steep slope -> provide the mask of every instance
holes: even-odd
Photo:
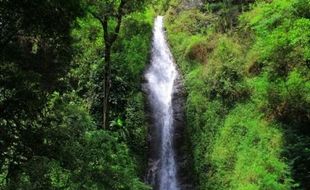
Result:
[[[309,140],[309,131],[308,127],[310,123],[309,112],[310,99],[309,52],[309,0],[276,0],[271,2],[262,0],[251,5],[252,1],[205,1],[204,5],[195,8],[191,7],[184,8],[184,1],[170,1],[170,7],[167,12],[166,25],[170,44],[177,62],[185,77],[186,90],[188,94],[186,106],[187,124],[187,135],[191,137],[193,162],[199,189],[309,189]]]

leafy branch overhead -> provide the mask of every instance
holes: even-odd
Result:
[[[104,40],[110,44],[114,44],[113,43],[117,38],[123,18],[124,16],[137,11],[143,9],[146,1],[144,0],[88,0],[88,9],[91,14],[97,19],[101,22],[102,25],[104,30],[105,36]],[[109,27],[107,26],[111,26],[111,28]]]

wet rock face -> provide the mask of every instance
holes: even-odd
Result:
[[[186,9],[188,9],[199,8],[203,6],[203,4],[202,0],[183,0],[182,5],[183,3],[183,8]]]
[[[175,82],[173,98],[172,103],[173,107],[174,127],[175,131],[174,138],[174,143],[176,155],[176,160],[178,168],[178,176],[180,183],[180,190],[195,190],[192,183],[193,181],[191,173],[191,167],[190,156],[188,148],[188,144],[186,136],[186,123],[185,110],[186,94],[185,89],[183,85],[182,79],[179,75]]]

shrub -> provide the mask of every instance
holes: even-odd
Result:
[[[209,64],[205,67],[206,77],[206,84],[207,94],[210,99],[214,99],[217,98],[223,101],[227,106],[231,106],[237,101],[239,101],[248,97],[248,94],[246,85],[243,81],[243,68],[241,55],[240,46],[227,37],[220,38],[218,43],[212,54],[210,56]]]
[[[215,166],[217,173],[216,172],[217,177],[222,179],[218,185],[219,185],[218,189],[287,189],[291,189],[292,185],[292,181],[288,167],[280,157],[282,150],[283,142],[281,132],[275,124],[269,123],[263,119],[262,114],[257,111],[255,104],[249,104],[243,105],[241,104],[231,111],[229,115],[226,117],[223,128],[220,128],[219,135],[215,142],[212,154],[212,162]]]

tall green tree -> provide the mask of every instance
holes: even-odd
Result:
[[[89,0],[88,3],[90,5],[89,8],[90,13],[97,19],[100,21],[103,32],[104,41],[103,54],[103,58],[105,62],[104,75],[104,89],[103,110],[102,127],[107,129],[109,122],[109,100],[111,88],[111,55],[112,47],[119,35],[122,22],[123,18],[127,15],[138,10],[142,9],[147,1],[148,0]]]

